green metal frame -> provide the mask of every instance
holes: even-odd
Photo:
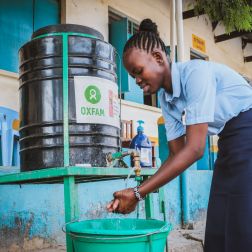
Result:
[[[146,219],[153,219],[154,217],[154,213],[153,200],[153,196],[152,194],[148,194],[145,199],[145,209]],[[148,179],[149,176],[145,176],[147,175],[143,176],[143,179],[144,181]]]
[[[65,216],[65,221],[66,223],[77,220],[79,218],[78,207],[78,195],[76,183],[80,183],[105,180],[127,178],[130,169],[124,168],[118,168],[96,167],[89,168],[74,166],[69,166],[70,162],[69,147],[69,126],[68,111],[69,107],[68,72],[68,36],[72,35],[83,36],[91,38],[96,38],[93,36],[88,34],[76,33],[52,33],[39,36],[33,39],[51,36],[62,36],[63,54],[63,112],[64,140],[64,167],[60,167],[10,174],[0,176],[0,184],[11,184],[40,183],[64,183],[64,194]],[[153,212],[152,197],[150,194],[145,201],[146,218],[153,218],[154,216]],[[157,171],[157,169],[145,168],[141,172],[141,176],[146,179]],[[67,252],[73,252],[72,238],[66,235],[66,240]]]
[[[75,182],[75,177],[73,176],[67,176],[69,177],[64,177],[64,195],[65,215],[65,223],[68,223],[74,220],[78,220],[79,216],[78,201],[78,197],[77,190]],[[67,252],[72,252],[73,250],[73,245],[71,237],[67,232],[66,235]]]
[[[64,195],[65,217],[65,221],[66,223],[78,220],[79,216],[78,201],[77,183],[82,183],[94,181],[99,181],[113,179],[118,179],[127,178],[130,169],[125,168],[121,168],[91,167],[93,168],[78,167],[72,166],[74,167],[62,167],[38,170],[18,173],[9,174],[0,176],[0,184],[23,184],[30,183],[28,184],[36,183],[34,184],[43,183],[64,183]],[[152,218],[154,217],[152,201],[152,195],[149,195],[145,201],[145,206],[146,218]],[[153,168],[144,168],[141,172],[141,176],[145,179],[154,174],[158,170]],[[67,252],[73,252],[72,240],[70,236],[66,234],[66,240]]]
[[[40,183],[63,183],[65,177],[75,176],[75,183],[97,181],[106,180],[120,178],[120,179],[128,177],[129,169],[127,168],[118,168],[96,167],[88,168],[82,167],[72,166],[70,167],[61,167],[45,169],[25,172],[9,174],[0,176],[0,184],[11,184]],[[141,176],[149,176],[154,174],[158,170],[153,168],[145,168],[141,170]],[[134,177],[134,175],[131,176]]]

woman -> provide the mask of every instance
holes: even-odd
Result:
[[[205,61],[195,60],[183,63],[171,63],[165,52],[165,46],[158,34],[156,24],[149,19],[142,21],[139,31],[128,40],[124,49],[123,59],[126,69],[144,91],[152,94],[160,90],[159,98],[165,122],[166,131],[170,154],[157,173],[138,187],[115,192],[113,201],[108,204],[108,211],[113,211],[124,214],[132,212],[135,208],[139,200],[167,183],[180,174],[193,163],[202,157],[205,146],[205,141],[207,134],[219,134],[219,140],[218,144],[219,152],[214,171],[208,208],[205,242],[205,252],[223,252],[252,251],[252,128],[252,88],[238,73],[223,65]],[[185,113],[185,123],[182,122],[182,113]]]

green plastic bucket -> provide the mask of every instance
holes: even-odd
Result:
[[[72,238],[74,248],[74,252],[121,252],[163,252],[168,234],[171,228],[166,222],[157,220],[133,219],[97,219],[95,220],[88,220],[71,223],[66,225],[66,231]]]

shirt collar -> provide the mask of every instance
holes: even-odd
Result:
[[[181,90],[180,75],[178,67],[178,63],[172,63],[171,68],[171,72],[172,84],[173,92],[174,93],[170,94],[167,92],[165,92],[165,99],[167,102],[171,102],[175,99],[173,98],[178,98],[180,96]]]

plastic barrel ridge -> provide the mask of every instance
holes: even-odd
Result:
[[[168,235],[171,230],[171,226],[166,223],[167,222],[156,220],[134,219],[99,219],[95,220],[88,220],[71,223],[66,225],[66,231],[71,237],[73,241],[74,251],[77,252],[109,252],[113,251],[128,252],[163,252],[165,247],[165,243]]]
[[[115,152],[119,150],[120,125],[118,103],[118,91],[116,69],[116,59],[115,50],[110,44],[103,41],[103,36],[97,31],[88,27],[77,25],[66,24],[49,26],[40,29],[33,34],[32,40],[19,49],[20,65],[19,69],[20,75],[20,147],[21,171],[25,171],[64,166],[63,94],[63,54],[67,54],[68,92],[69,148],[69,165],[86,164],[95,167],[102,167],[106,166],[105,154],[109,152]],[[67,51],[63,52],[63,33],[67,38]]]

